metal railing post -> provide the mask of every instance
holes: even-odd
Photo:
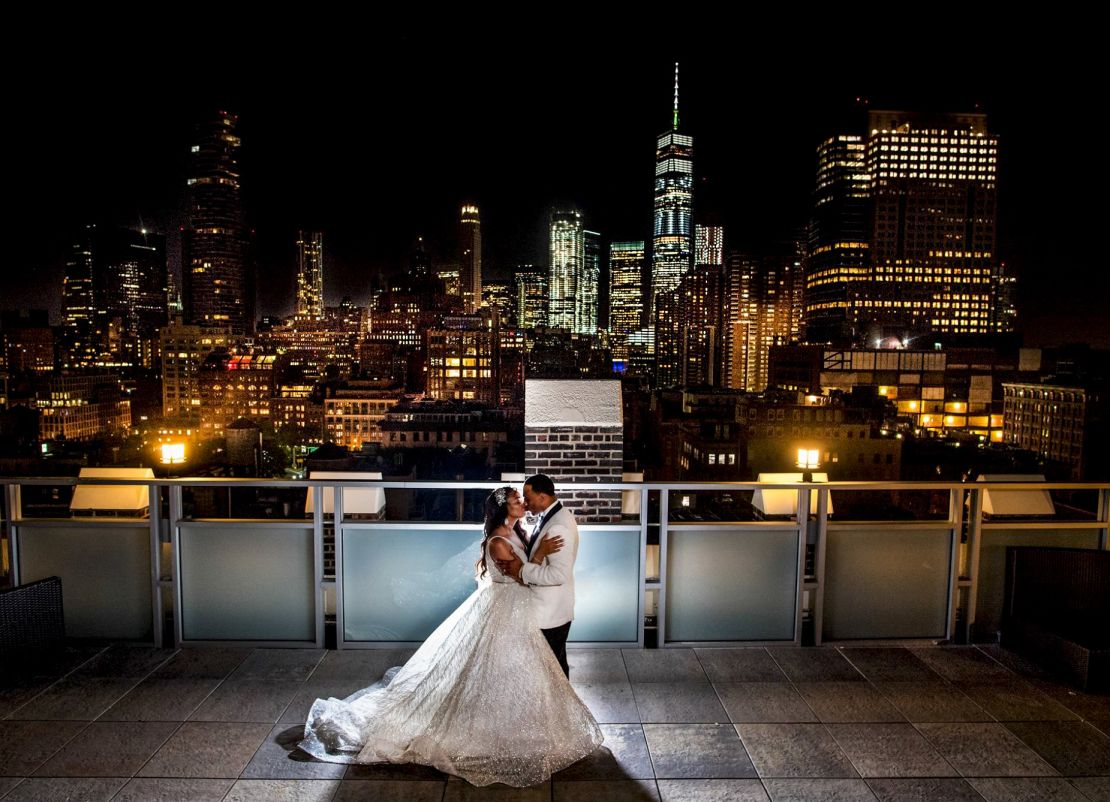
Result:
[[[182,485],[170,485],[169,490],[169,527],[171,542],[171,554],[175,609],[174,610],[174,620],[175,644],[180,647],[184,640],[184,628],[183,621],[185,613],[183,606],[183,594],[181,564],[181,535],[180,526],[183,513],[182,496]]]
[[[657,648],[664,648],[666,644],[666,607],[667,585],[668,541],[669,491],[665,489],[660,489],[660,520],[659,524],[660,560],[659,580],[657,604]]]
[[[343,488],[336,486],[333,490],[333,526],[335,549],[335,581],[336,603],[336,646],[339,651],[345,648],[344,599],[345,588],[343,580],[343,541],[344,535],[342,526]]]
[[[149,511],[151,562],[152,620],[153,640],[155,648],[163,648],[163,636],[164,618],[162,609],[161,586],[161,486],[157,484],[152,484],[148,486],[149,498]]]
[[[1103,488],[1099,490],[1098,511],[1098,519],[1103,525],[1099,531],[1100,548],[1103,550],[1110,550],[1110,488]]]
[[[968,537],[968,571],[969,583],[965,627],[965,641],[970,643],[973,639],[977,612],[982,524],[983,492],[981,488],[976,487],[969,490]]]
[[[644,486],[640,484],[640,589],[637,609],[638,633],[638,648],[644,648],[646,636],[645,629],[645,611],[647,587],[647,564],[648,514],[648,492]]]
[[[799,647],[802,643],[803,608],[804,592],[806,549],[808,538],[810,503],[810,487],[801,485],[797,490],[797,515],[798,559],[796,581],[795,620],[794,644]]]
[[[950,502],[948,519],[951,527],[949,578],[948,613],[947,620],[946,639],[950,642],[956,638],[957,618],[959,599],[959,555],[963,526],[963,489],[954,488],[949,490]]]
[[[313,539],[314,567],[316,608],[316,648],[323,648],[325,641],[325,599],[324,576],[323,529],[323,496],[322,487],[318,485],[309,489],[313,497],[313,521],[312,525]]]
[[[813,606],[814,630],[814,643],[818,646],[822,645],[823,635],[823,623],[826,555],[828,534],[828,511],[830,492],[829,488],[817,488],[817,510],[814,578],[815,584]]]
[[[19,522],[22,516],[20,485],[13,483],[5,484],[5,498],[8,516],[8,553],[12,587],[21,585],[21,576],[19,546]]]

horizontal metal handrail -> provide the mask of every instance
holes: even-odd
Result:
[[[1110,482],[967,482],[901,481],[764,482],[752,481],[677,482],[660,481],[640,482],[594,482],[587,479],[580,481],[555,483],[557,488],[576,489],[674,491],[692,491],[766,489],[822,489],[846,491],[883,490],[1005,490],[1097,490],[1110,489]],[[0,483],[32,486],[107,485],[135,485],[227,487],[280,487],[291,488],[336,487],[399,489],[482,489],[520,483],[503,480],[403,480],[357,480],[199,477],[141,479],[101,477],[0,477]]]
[[[688,533],[672,542],[680,545],[701,532],[785,534],[797,540],[798,569],[794,640],[801,645],[804,608],[816,623],[815,642],[822,643],[821,625],[826,607],[825,551],[829,536],[859,530],[897,537],[928,530],[947,530],[951,547],[947,574],[949,605],[945,633],[950,639],[957,633],[957,608],[964,611],[964,630],[980,621],[993,622],[994,610],[976,618],[981,581],[980,552],[984,533],[1013,530],[1028,540],[1026,533],[1047,532],[1090,539],[1086,532],[1097,532],[1097,548],[1110,548],[1110,482],[900,481],[779,482],[739,481],[690,481],[594,482],[586,480],[556,483],[558,493],[641,493],[634,518],[581,526],[599,533],[640,531],[640,597],[649,590],[658,594],[655,622],[661,646],[679,644],[666,638],[668,537]],[[153,588],[172,588],[176,595],[175,625],[180,629],[182,612],[181,555],[175,550],[169,564],[173,579],[165,580],[166,565],[160,562],[168,520],[172,547],[177,550],[189,529],[311,530],[317,586],[323,588],[323,542],[335,531],[335,572],[339,570],[341,532],[359,533],[359,538],[388,529],[397,532],[421,529],[473,535],[478,522],[461,519],[463,506],[456,507],[459,520],[422,520],[351,517],[344,504],[345,490],[424,491],[423,496],[453,495],[461,501],[465,491],[485,491],[520,481],[488,480],[396,480],[193,477],[140,478],[1,477],[0,487],[6,494],[9,532],[5,546],[14,581],[19,582],[20,550],[18,532],[26,529],[29,543],[52,526],[96,530],[149,528]],[[136,486],[148,488],[150,515],[66,516],[59,501],[35,510],[52,516],[23,518],[20,487],[73,487],[79,485]],[[183,489],[208,489],[290,491],[288,501],[298,493],[314,496],[316,512],[275,518],[187,517],[182,508]],[[787,491],[797,498],[789,514],[752,520],[701,520],[680,514],[675,493],[733,494],[760,491]],[[932,503],[928,510],[938,518],[894,517],[882,519],[829,518],[828,505],[835,494],[859,492],[890,493],[921,491],[945,495],[946,515]],[[989,492],[1083,491],[1097,494],[1096,510],[1079,510],[1065,503],[1058,505],[1067,517],[1029,515],[999,518],[985,515],[982,508]],[[317,596],[316,645],[323,643],[323,596]],[[324,489],[333,489],[337,514],[323,512]],[[647,575],[647,553],[656,548],[657,577]],[[152,621],[162,622],[159,590],[154,595]],[[644,643],[644,598],[639,598],[640,644]],[[345,597],[341,581],[332,581],[338,605]],[[649,514],[652,500],[658,502],[658,521]],[[817,515],[808,514],[811,498],[817,502]],[[990,584],[987,601],[997,596],[997,588]],[[802,591],[813,595],[803,609]],[[82,560],[78,548],[72,555],[76,565]],[[845,506],[843,515],[861,514]],[[889,510],[882,514],[897,516],[907,514]],[[342,648],[367,646],[356,641]]]

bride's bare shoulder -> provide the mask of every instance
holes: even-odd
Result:
[[[513,555],[513,550],[507,538],[509,537],[510,531],[507,527],[501,526],[491,534],[489,542],[489,550],[492,556],[496,559],[510,559]]]

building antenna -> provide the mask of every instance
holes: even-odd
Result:
[[[673,115],[673,130],[677,131],[679,127],[679,63],[676,61],[675,66],[674,102]]]

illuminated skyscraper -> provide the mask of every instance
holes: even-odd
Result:
[[[142,230],[90,225],[84,227],[67,260],[63,291],[63,365],[70,367],[151,366],[154,360],[158,329],[168,323],[165,237]]]
[[[587,230],[583,232],[584,258],[576,298],[575,333],[593,335],[598,333],[599,296],[598,287],[600,278],[601,256],[601,234]]]
[[[996,251],[997,178],[998,137],[988,132],[985,114],[923,114],[889,111],[870,112],[866,136],[836,136],[819,145],[817,183],[807,265],[807,338],[811,341],[850,341],[874,346],[892,336],[904,343],[918,333],[984,334],[1013,327],[1013,317],[998,313],[996,296],[1001,272]]]
[[[656,382],[659,387],[717,385],[720,381],[720,352],[724,294],[723,293],[723,268],[713,265],[702,265],[688,272],[675,290],[661,295],[657,304],[655,324]]]
[[[298,267],[296,313],[297,319],[308,320],[322,320],[324,316],[323,273],[323,254],[322,233],[299,231],[297,245],[298,253]]]
[[[625,361],[628,357],[627,338],[643,326],[643,276],[645,256],[645,243],[640,241],[611,242],[610,249],[609,274],[610,279],[608,328],[610,333],[614,359]]]
[[[459,279],[464,311],[470,315],[480,311],[482,295],[481,236],[479,210],[476,205],[463,205],[461,212],[459,235]]]
[[[913,332],[989,333],[992,329],[994,292],[992,284],[997,268],[996,237],[998,137],[987,132],[985,114],[931,116],[897,112],[871,112],[866,156],[873,196],[872,263],[873,288],[862,304],[861,315],[883,334],[893,327]]]
[[[417,279],[426,279],[432,274],[431,259],[425,247],[423,237],[418,236],[412,252],[410,256],[409,274]]]
[[[95,230],[95,226],[88,226],[72,248],[66,263],[63,285],[63,308],[62,363],[64,367],[83,367],[95,365],[99,351],[94,335],[95,307],[93,293],[93,280],[94,260],[90,229]]]
[[[578,332],[576,317],[579,312],[577,297],[585,260],[585,246],[582,216],[581,212],[573,208],[552,210],[549,220],[549,283],[548,326]]]
[[[199,424],[201,419],[202,400],[200,394],[199,371],[206,358],[214,351],[229,348],[232,339],[229,330],[183,324],[179,321],[160,330],[160,348],[162,357],[163,417],[174,423],[195,426]]]
[[[719,226],[707,226],[699,224],[695,226],[695,265],[712,265],[723,267],[724,263],[724,228]]]
[[[651,302],[648,316],[654,318],[654,299],[661,293],[676,289],[683,275],[692,267],[693,245],[693,137],[679,133],[678,88],[678,65],[676,64],[672,129],[658,136],[656,150]]]
[[[499,333],[489,329],[480,317],[457,316],[445,318],[443,325],[426,331],[427,377],[427,392],[432,398],[477,401],[493,405],[499,402],[498,366],[499,362]]]
[[[446,294],[460,298],[462,298],[462,292],[460,280],[460,270],[458,264],[443,264],[438,267],[435,272],[436,278],[443,282]]]
[[[243,222],[237,154],[241,142],[236,132],[237,116],[226,112],[219,112],[197,126],[197,138],[191,147],[190,176],[187,181],[188,225],[182,233],[184,304],[187,322],[201,325],[228,326],[235,333],[253,332],[255,313],[255,284]]]
[[[860,302],[868,287],[870,248],[870,182],[865,163],[865,143],[859,135],[839,135],[822,142],[817,148],[817,174],[806,264],[806,334],[810,343],[851,341],[859,325]]]
[[[798,341],[801,329],[803,286],[801,261],[793,247],[776,254],[757,258],[738,254],[730,254],[724,284],[726,328],[722,356],[722,371],[724,383],[731,388],[761,393],[768,386],[770,347]]]
[[[538,326],[547,325],[548,279],[547,273],[536,269],[531,265],[520,265],[515,276],[515,284],[517,323],[518,327],[533,329]]]
[[[509,281],[495,280],[491,280],[483,282],[482,297],[482,313],[497,322],[498,327],[509,328],[516,326],[515,296],[513,284]]]

